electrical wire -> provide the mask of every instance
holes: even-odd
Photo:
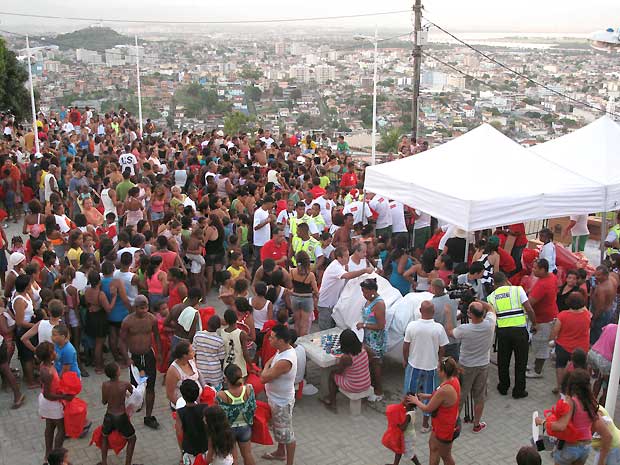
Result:
[[[488,82],[475,77],[459,69],[455,66],[423,50],[422,54],[436,61],[458,73],[462,75],[475,81],[479,82],[485,86],[490,88],[494,90],[501,90],[496,86]]]
[[[484,52],[471,45],[427,18],[425,18],[427,22],[452,38],[466,47],[479,54],[489,61],[537,86],[542,88],[554,94],[572,102],[587,107],[596,111],[608,114],[620,118],[620,114],[610,112],[588,102],[580,100],[558,91],[547,85],[533,79],[525,74],[520,72],[501,62]]]
[[[407,9],[381,12],[331,16],[292,18],[260,19],[236,20],[207,21],[195,20],[154,20],[132,19],[110,19],[98,18],[76,17],[70,17],[50,15],[8,12],[0,11],[0,15],[43,19],[56,19],[76,21],[99,22],[122,23],[159,24],[169,24],[204,25],[209,24],[213,25],[222,24],[261,24],[278,23],[320,21],[338,19],[347,19],[378,16],[382,16],[406,13],[411,11]]]

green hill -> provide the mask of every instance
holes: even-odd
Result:
[[[53,38],[48,38],[47,42],[57,45],[63,49],[73,49],[82,48],[90,50],[103,51],[118,45],[134,44],[134,39],[120,34],[110,28],[104,27],[91,27],[64,34],[59,35]]]

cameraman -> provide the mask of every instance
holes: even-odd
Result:
[[[484,272],[484,266],[482,262],[473,262],[469,268],[469,272],[458,276],[457,281],[457,285],[469,284],[472,288],[475,293],[477,298],[481,300],[486,300],[486,294],[483,286],[481,282]]]
[[[452,320],[449,316],[449,307],[445,308],[447,326],[446,331],[449,337],[460,342],[460,364],[463,368],[459,413],[462,408],[468,395],[472,394],[474,406],[473,432],[478,433],[486,428],[486,423],[480,421],[482,416],[487,390],[486,390],[490,357],[490,350],[493,343],[496,320],[495,310],[490,304],[478,300],[470,303],[467,309],[467,313],[470,323],[464,324],[455,329],[452,324]]]
[[[445,285],[443,279],[437,278],[432,280],[430,290],[433,295],[432,302],[434,309],[434,321],[442,325],[448,336],[449,344],[444,347],[444,355],[453,357],[457,362],[459,359],[459,345],[457,341],[447,333],[447,320],[450,319],[453,329],[456,325],[456,319],[459,301],[456,299],[450,299],[449,294],[445,292]],[[449,314],[449,318],[445,315]]]

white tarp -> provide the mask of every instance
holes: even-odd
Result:
[[[483,125],[449,142],[417,155],[366,168],[364,190],[396,200],[470,231],[537,219],[600,211],[603,206],[604,188],[601,184],[561,167],[522,147],[505,136],[488,124]]]
[[[571,133],[544,143],[531,147],[530,150],[548,160],[604,185],[607,189],[605,208],[595,211],[611,211],[620,209],[620,126],[608,116],[604,116],[590,124]]]

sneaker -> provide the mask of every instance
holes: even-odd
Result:
[[[532,379],[539,378],[543,378],[543,374],[542,373],[538,373],[535,371],[530,371],[525,373],[526,378],[534,378]]]
[[[159,429],[159,424],[157,420],[154,416],[149,416],[151,417],[145,417],[144,420],[144,425],[152,429]]]
[[[308,383],[309,384],[304,384],[302,392],[304,396],[310,396],[318,394],[319,391],[318,388],[313,385]]]
[[[384,396],[382,395],[375,395],[374,393],[370,395],[367,398],[369,402],[379,402],[383,400]]]
[[[512,397],[515,399],[525,398],[528,397],[528,392],[526,391],[524,391],[520,393],[514,393],[513,391]]]
[[[473,431],[474,434],[477,434],[483,431],[487,426],[488,425],[484,422],[480,422],[478,426],[474,426],[472,431]]]

